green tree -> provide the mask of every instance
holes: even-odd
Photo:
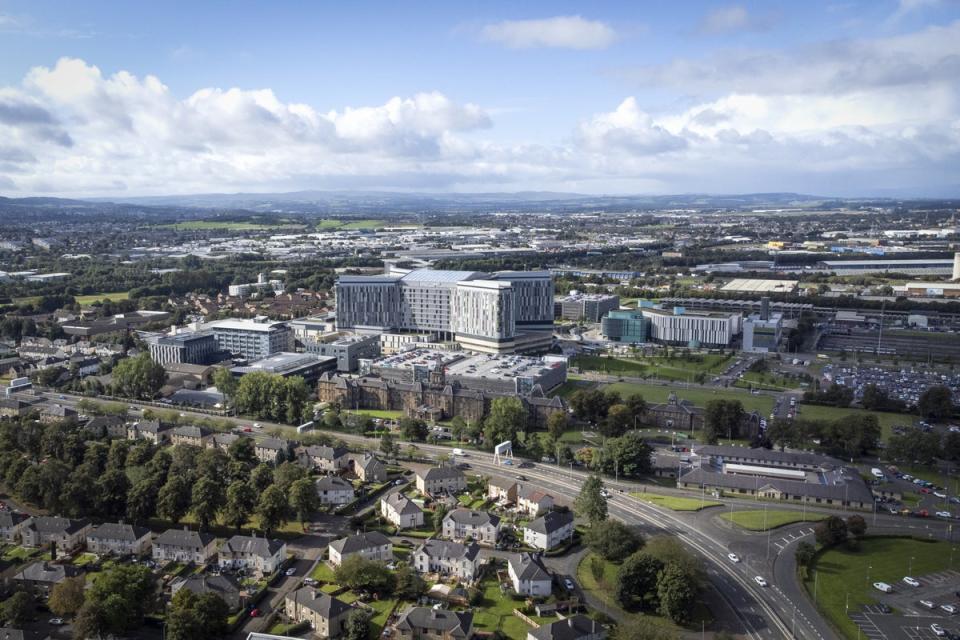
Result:
[[[241,437],[229,445],[227,453],[231,460],[253,467],[257,465],[259,461],[256,455],[253,438]]]
[[[451,434],[456,441],[462,441],[465,433],[466,433],[467,425],[465,421],[461,416],[458,415],[453,417],[450,423]]]
[[[831,546],[846,541],[848,532],[846,523],[840,518],[836,516],[830,516],[815,525],[814,530],[816,541],[823,546]]]
[[[334,572],[336,582],[351,589],[383,594],[392,592],[396,585],[395,577],[392,571],[388,569],[385,564],[364,558],[358,554],[354,554],[347,557]]]
[[[664,564],[658,559],[642,552],[635,553],[627,558],[618,569],[615,595],[619,603],[624,607],[631,610],[635,608],[646,609],[655,609],[657,605],[657,591],[658,575],[663,570]]]
[[[344,640],[366,640],[370,632],[370,621],[371,615],[364,609],[355,608],[348,614],[343,632],[343,636]]]
[[[441,504],[436,504],[432,517],[432,522],[434,531],[442,531],[443,522],[447,513],[447,509],[445,505]]]
[[[389,432],[385,432],[381,437],[379,448],[386,458],[395,458],[399,451],[399,447],[393,437]]]
[[[620,521],[608,521],[601,527],[591,527],[586,536],[586,542],[590,549],[606,560],[613,562],[620,562],[640,549],[643,545],[642,537]]]
[[[53,613],[61,617],[70,617],[76,614],[84,603],[84,592],[86,581],[83,576],[66,578],[53,587],[48,602],[48,606]]]
[[[568,421],[566,411],[555,411],[549,415],[546,422],[547,432],[556,440],[560,440],[568,427]]]
[[[263,493],[274,481],[274,471],[272,467],[264,462],[254,467],[250,475],[250,484],[258,495]]]
[[[172,475],[160,489],[157,501],[157,508],[158,514],[174,523],[178,523],[190,508],[191,500],[191,487],[189,481],[182,475]]]
[[[849,535],[859,538],[865,535],[867,528],[866,520],[860,515],[855,514],[850,516],[846,520],[846,528]]]
[[[516,441],[517,433],[526,430],[527,418],[527,412],[519,398],[513,397],[500,397],[492,400],[489,414],[485,420],[485,442],[489,448],[499,443],[507,441]]]
[[[405,417],[400,420],[399,426],[402,436],[405,440],[421,442],[426,439],[428,432],[426,423],[421,420]]]
[[[228,401],[232,401],[236,394],[239,385],[239,381],[230,371],[228,367],[217,367],[212,376],[212,382],[219,392],[223,394]]]
[[[247,482],[238,480],[231,483],[226,489],[226,500],[223,513],[226,523],[234,526],[237,531],[248,521],[257,503],[257,495],[255,489]]]
[[[578,515],[587,519],[592,527],[596,524],[607,520],[607,501],[602,492],[604,491],[603,483],[599,475],[590,475],[584,483],[574,503],[574,510]]]
[[[308,521],[310,516],[319,506],[319,499],[314,482],[311,478],[301,478],[293,483],[290,487],[289,492],[289,500],[291,509],[295,512],[300,523],[304,524]]]
[[[954,408],[952,398],[952,393],[949,387],[941,385],[936,385],[928,388],[920,395],[917,405],[919,415],[925,419],[933,421],[939,421],[953,416]]]
[[[126,504],[127,508],[126,515],[129,520],[135,523],[144,523],[156,514],[159,490],[155,481],[152,477],[146,476],[130,488]]]
[[[647,410],[647,403],[640,393],[633,393],[625,398],[624,403],[628,408],[632,416],[635,416],[639,420],[644,416]]]
[[[191,497],[191,510],[199,521],[201,530],[205,531],[209,529],[210,523],[216,519],[217,515],[226,502],[222,483],[204,475],[193,485]]]
[[[743,405],[739,400],[730,400],[717,399],[706,402],[704,414],[704,440],[710,444],[715,444],[720,436],[732,439],[739,435],[739,428],[744,414]]]
[[[271,485],[261,495],[257,503],[256,512],[260,523],[260,527],[267,536],[286,523],[289,513],[289,508],[286,496],[283,490],[278,485]]]
[[[603,470],[607,473],[617,473],[619,477],[634,478],[650,475],[653,471],[653,449],[644,440],[640,432],[629,432],[618,438],[613,438],[606,441],[603,459]]]
[[[297,481],[305,477],[306,473],[305,469],[299,465],[295,463],[287,461],[279,465],[274,472],[274,483],[285,493],[289,492],[291,486]]]
[[[795,559],[798,566],[806,568],[810,566],[816,554],[816,549],[814,545],[809,542],[801,541],[798,545],[795,552]]]
[[[102,630],[114,634],[127,634],[142,625],[144,614],[155,606],[157,584],[150,569],[142,565],[133,565],[121,564],[102,571],[87,591],[85,607],[91,605],[97,607],[98,620],[103,624]]]
[[[882,410],[887,406],[889,399],[888,394],[874,384],[867,384],[862,393],[861,403],[864,408],[870,410]]]
[[[206,592],[197,597],[193,610],[200,625],[202,633],[201,638],[215,638],[225,636],[229,629],[228,620],[230,609],[226,602],[217,594],[210,592]]]
[[[125,514],[127,507],[127,495],[130,489],[130,483],[125,472],[120,469],[110,469],[97,480],[95,489],[97,500],[98,511],[103,517],[111,519],[121,517]]]
[[[415,601],[426,592],[426,583],[416,571],[406,563],[401,563],[395,571],[396,585],[394,593],[399,599],[410,601]]]
[[[166,381],[166,373],[162,366],[151,359],[148,353],[144,352],[135,357],[121,360],[114,368],[112,372],[112,387],[115,395],[148,400],[154,398]]]
[[[658,575],[657,582],[657,594],[659,602],[659,610],[661,614],[677,624],[683,624],[688,620],[697,596],[697,585],[689,574],[682,566],[669,562]]]
[[[606,437],[617,437],[622,435],[633,426],[633,415],[629,408],[624,404],[615,404],[609,408],[607,416],[599,425],[599,432]]]
[[[8,626],[20,628],[29,620],[33,613],[35,603],[33,597],[25,591],[17,591],[0,605],[0,616]]]

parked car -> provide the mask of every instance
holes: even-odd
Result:
[[[918,602],[923,607],[931,610],[936,608],[936,604],[931,601],[927,600],[922,600]]]
[[[877,582],[873,584],[874,588],[881,591],[885,593],[889,593],[893,592],[893,587],[887,583],[883,582]]]
[[[933,632],[935,636],[940,637],[945,637],[946,633],[943,628],[938,623],[933,623],[930,627],[931,631]]]
[[[949,615],[955,615],[958,610],[956,605],[950,604],[942,604],[939,608]]]
[[[571,579],[569,578],[565,578],[563,583],[565,588],[569,591],[573,591],[575,589],[575,585]]]
[[[909,576],[905,576],[902,581],[913,587],[920,587],[920,582],[916,579]]]

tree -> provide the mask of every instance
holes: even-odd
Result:
[[[507,441],[516,441],[517,433],[525,431],[527,424],[527,412],[519,398],[513,397],[502,397],[494,399],[491,403],[490,411],[484,423],[485,439],[487,446],[492,448],[496,444]]]
[[[657,594],[659,602],[659,610],[661,614],[678,624],[686,622],[696,600],[697,592],[697,585],[687,571],[681,566],[675,563],[668,563],[658,575],[657,584]]]
[[[127,509],[126,513],[128,519],[135,523],[143,523],[155,515],[157,510],[158,494],[159,490],[154,479],[148,475],[131,487],[128,493],[126,505]]]
[[[660,560],[648,554],[640,552],[629,556],[618,569],[615,595],[619,603],[626,608],[631,609],[638,606],[642,608],[656,608],[658,574],[662,571],[664,565]]]
[[[590,549],[606,560],[612,562],[620,562],[640,549],[643,545],[642,537],[620,521],[608,521],[601,527],[591,527],[586,536],[586,542]]]
[[[121,564],[101,572],[86,592],[86,606],[92,604],[98,608],[99,621],[103,624],[103,631],[115,634],[126,634],[142,625],[145,612],[153,608],[157,585],[150,569],[142,565]]]
[[[271,485],[261,495],[257,504],[256,513],[259,518],[261,530],[267,535],[287,522],[289,511],[287,499],[283,490],[278,485]]]
[[[115,518],[122,517],[127,509],[127,496],[130,489],[130,483],[126,474],[122,469],[110,469],[97,480],[95,489],[97,497],[96,501],[99,513],[106,518]]]
[[[930,387],[923,392],[918,399],[917,408],[920,416],[924,418],[935,422],[948,418],[953,415],[954,409],[952,398],[952,393],[949,387],[941,385],[936,385]]]
[[[607,502],[602,493],[604,491],[602,479],[598,475],[591,475],[584,483],[574,503],[574,509],[578,516],[587,518],[592,526],[607,519]]]
[[[73,621],[72,627],[74,638],[87,639],[100,638],[107,630],[107,624],[106,615],[102,605],[98,602],[86,601]]]
[[[293,483],[305,477],[306,473],[305,469],[299,465],[295,463],[287,461],[279,465],[274,472],[274,484],[280,488],[284,493],[288,492]]]
[[[191,499],[191,510],[199,521],[201,530],[205,531],[209,529],[211,521],[215,520],[218,512],[222,509],[225,503],[225,497],[222,483],[207,476],[202,476],[193,487]]]
[[[399,598],[403,600],[416,601],[426,590],[426,583],[415,570],[406,563],[401,563],[395,571],[396,585],[394,593]]]
[[[462,441],[467,429],[467,425],[465,420],[461,416],[457,415],[452,418],[450,425],[451,434],[456,441]]]
[[[228,618],[230,614],[230,609],[226,602],[217,594],[210,592],[206,592],[197,597],[193,610],[199,623],[202,634],[201,638],[207,638],[220,637],[226,634],[228,630]]]
[[[385,564],[364,558],[358,554],[347,556],[335,571],[335,582],[355,590],[384,594],[392,591],[396,584],[393,572],[387,568]]]
[[[857,538],[859,538],[866,534],[867,526],[866,520],[860,515],[855,514],[848,517],[846,521],[846,529],[849,534]]]
[[[84,591],[86,582],[83,576],[69,577],[54,586],[48,601],[48,606],[53,613],[61,617],[70,617],[77,613],[84,603]]]
[[[447,510],[446,506],[442,504],[436,504],[432,517],[432,523],[435,531],[440,532],[443,526],[443,521],[446,516]]]
[[[229,457],[233,460],[247,465],[253,467],[257,465],[259,461],[256,455],[253,438],[241,437],[229,445],[227,453]]]
[[[301,478],[293,483],[290,487],[289,492],[289,501],[291,509],[295,512],[300,523],[305,524],[308,520],[310,516],[319,506],[319,499],[314,482],[311,478]]]
[[[644,440],[641,434],[637,432],[629,432],[620,437],[607,440],[603,460],[603,470],[607,473],[615,473],[621,477],[637,478],[651,474],[653,470],[653,450]]]
[[[405,417],[400,420],[399,426],[402,436],[405,440],[421,442],[426,439],[428,432],[426,423],[421,420]]]
[[[112,384],[114,395],[148,400],[154,398],[166,381],[166,373],[163,366],[153,361],[148,353],[144,352],[135,357],[122,360],[115,366],[112,372]]]
[[[867,384],[862,393],[861,403],[864,408],[870,410],[881,410],[887,407],[889,400],[887,393],[874,384]]]
[[[370,621],[371,615],[366,610],[355,608],[348,614],[342,636],[346,640],[366,640],[369,634]]]
[[[250,475],[250,484],[258,495],[263,493],[274,481],[274,471],[272,467],[264,462],[254,467]]]
[[[623,404],[615,404],[608,409],[608,413],[606,418],[599,423],[599,432],[606,437],[617,437],[625,433],[633,425],[633,415],[629,408]]]
[[[738,400],[730,400],[716,399],[706,402],[704,414],[704,440],[710,444],[715,444],[719,437],[725,437],[731,439],[737,436],[744,412],[742,403]]]
[[[640,393],[633,393],[625,398],[624,403],[628,408],[631,414],[638,420],[647,412],[647,403]]]
[[[798,545],[795,552],[795,558],[797,565],[805,568],[810,566],[816,554],[816,549],[814,545],[805,541],[801,541]]]
[[[235,397],[239,384],[238,380],[227,367],[217,367],[212,376],[212,382],[219,392],[223,394],[229,402]]]
[[[183,475],[172,475],[160,489],[157,501],[157,510],[159,515],[175,523],[179,522],[189,509],[191,504],[191,487],[189,482]]]
[[[238,480],[231,483],[226,489],[226,500],[223,513],[226,523],[232,525],[238,531],[250,517],[257,503],[257,496],[254,488],[247,482]]]
[[[395,458],[399,451],[399,447],[396,443],[392,435],[388,432],[386,432],[381,437],[379,448],[386,458]]]
[[[0,605],[0,616],[8,626],[15,627],[22,627],[29,619],[33,612],[34,606],[34,600],[32,596],[25,591],[17,591]]]
[[[568,421],[566,411],[555,411],[549,415],[546,421],[546,425],[547,431],[554,440],[559,440],[568,428]]]
[[[847,525],[842,519],[836,516],[831,516],[819,522],[814,528],[815,538],[818,543],[823,546],[831,546],[844,542],[847,538]]]

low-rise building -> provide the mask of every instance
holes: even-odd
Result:
[[[538,628],[529,630],[525,640],[604,640],[606,636],[606,629],[596,621],[582,614],[575,614],[565,619],[542,625]]]
[[[499,516],[483,511],[476,511],[464,508],[458,508],[449,512],[444,519],[442,529],[444,537],[454,540],[462,540],[471,539],[481,543],[490,544],[495,544],[500,532],[500,520]]]
[[[104,523],[93,528],[87,536],[87,550],[98,555],[133,555],[138,556],[146,554],[151,548],[152,544],[151,532],[148,528],[122,523]]]
[[[213,434],[210,430],[203,427],[188,425],[175,427],[171,432],[170,437],[171,444],[175,446],[186,445],[200,447],[204,447]]]
[[[472,582],[478,577],[480,568],[479,547],[476,543],[462,544],[444,540],[430,539],[419,546],[411,555],[412,563],[415,569],[421,574],[436,573],[442,576],[451,576],[466,582]]]
[[[205,446],[208,448],[214,448],[226,452],[228,452],[231,445],[240,439],[242,436],[232,433],[215,433],[206,441]]]
[[[348,536],[331,542],[329,546],[329,560],[334,567],[338,566],[348,557],[352,555],[359,555],[366,559],[388,563],[393,561],[392,542],[382,533],[375,531],[371,531]]]
[[[468,611],[458,612],[426,607],[410,607],[401,616],[396,625],[397,635],[403,640],[469,640],[473,634],[473,613]]]
[[[379,483],[386,482],[387,478],[387,469],[383,462],[378,459],[374,454],[367,453],[362,456],[352,459],[352,469],[357,478],[363,482],[368,483]]]
[[[523,527],[523,535],[524,543],[534,548],[542,550],[549,550],[558,547],[572,539],[574,531],[574,515],[566,511],[551,511],[534,520]]]
[[[82,429],[96,438],[127,438],[127,427],[125,419],[121,416],[111,415],[95,417],[85,424]]]
[[[240,585],[230,575],[192,575],[176,579],[171,585],[171,594],[175,595],[180,589],[186,589],[199,596],[205,593],[212,593],[220,597],[227,605],[230,611],[239,610],[243,604],[243,598]]]
[[[354,501],[355,493],[352,484],[348,481],[338,476],[325,476],[318,479],[315,484],[320,503],[324,505],[344,505]]]
[[[511,556],[508,561],[508,574],[512,585],[515,592],[520,595],[535,597],[546,597],[552,594],[552,576],[537,556],[529,553],[522,553]]]
[[[454,494],[464,490],[467,485],[466,477],[461,470],[451,466],[444,466],[440,467],[434,467],[424,471],[416,472],[416,487],[421,494],[431,496],[446,494]]]
[[[0,542],[11,544],[17,543],[21,538],[21,530],[24,523],[29,519],[28,514],[6,510],[0,512]]]
[[[75,520],[66,518],[49,516],[38,516],[29,518],[22,526],[21,531],[22,546],[30,548],[38,548],[54,543],[59,553],[68,553],[83,546],[86,542],[86,537],[91,529],[91,522],[85,519]]]
[[[296,623],[308,621],[315,637],[334,639],[343,634],[349,613],[353,610],[351,606],[330,595],[308,587],[303,587],[290,593],[286,596],[284,610],[287,617]]]
[[[517,507],[520,511],[533,518],[535,518],[553,508],[554,504],[554,500],[553,496],[538,488],[529,486],[519,486],[517,493]]]
[[[213,535],[185,529],[169,529],[159,535],[153,543],[152,559],[160,564],[169,562],[205,564],[216,556],[215,538]]]
[[[142,420],[127,427],[127,439],[132,440],[144,439],[156,445],[166,444],[169,440],[173,425],[169,424],[164,424],[157,420]]]
[[[487,498],[501,504],[508,504],[515,503],[517,499],[517,481],[495,476],[489,479],[487,487]]]
[[[72,565],[50,563],[46,561],[39,561],[28,565],[14,575],[14,581],[23,587],[36,593],[42,593],[49,592],[57,584],[69,577],[74,577],[81,574],[81,570]]]
[[[279,569],[286,556],[286,545],[282,540],[252,536],[236,535],[223,543],[218,552],[218,564],[223,569],[242,569],[258,576],[270,575]]]
[[[284,461],[290,449],[290,443],[285,440],[273,437],[255,440],[254,449],[255,455],[261,462],[265,462],[269,464],[278,464]]]
[[[349,463],[349,451],[345,446],[311,445],[304,447],[299,447],[296,451],[297,460],[301,465],[313,470],[327,472],[337,472],[348,467]]]
[[[380,502],[380,513],[389,522],[399,529],[421,527],[424,523],[424,517],[423,510],[414,501],[400,493],[396,492],[383,497]]]

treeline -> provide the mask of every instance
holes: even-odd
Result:
[[[853,413],[835,421],[798,419],[790,420],[776,418],[769,423],[760,444],[764,446],[769,446],[807,449],[816,447],[830,454],[849,458],[861,456],[877,449],[882,432],[877,416],[870,414]]]

